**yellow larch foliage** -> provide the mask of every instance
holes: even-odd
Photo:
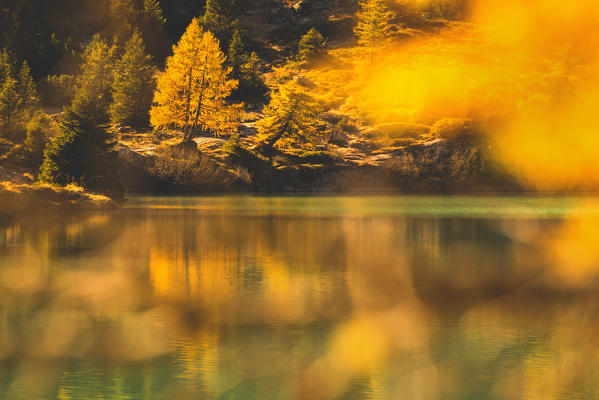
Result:
[[[154,104],[150,112],[151,124],[158,129],[167,127],[184,129],[186,138],[191,138],[194,132],[200,131],[204,132],[208,131],[216,134],[235,130],[241,113],[242,104],[227,104],[226,99],[237,86],[238,81],[228,78],[231,69],[223,66],[225,58],[219,47],[219,42],[210,32],[202,30],[197,19],[193,19],[177,45],[173,46],[173,55],[167,59],[165,71],[158,76]]]

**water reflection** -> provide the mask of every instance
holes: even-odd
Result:
[[[587,199],[529,199],[407,198],[236,198],[137,198],[128,209],[115,212],[6,217],[0,219],[0,397],[12,399],[50,398],[169,399],[436,399],[595,398],[599,389],[599,303],[595,295],[599,274],[598,207]]]

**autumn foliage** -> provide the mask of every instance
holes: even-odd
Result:
[[[186,139],[199,132],[210,132],[216,134],[233,131],[237,124],[241,110],[242,104],[229,105],[226,100],[239,83],[228,77],[232,69],[224,67],[225,57],[220,49],[218,40],[209,32],[204,32],[195,18],[188,27],[177,45],[173,46],[173,55],[167,59],[165,71],[159,75],[154,100],[155,105],[150,112],[150,122],[156,129],[177,128],[185,130]]]

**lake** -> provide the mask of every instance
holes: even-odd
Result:
[[[432,196],[318,197],[259,197],[255,196],[177,197],[136,196],[118,211],[5,215],[0,220],[0,399],[311,399],[598,399],[599,395],[599,201],[583,197],[454,197]]]

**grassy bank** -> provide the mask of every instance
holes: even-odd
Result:
[[[87,210],[110,209],[118,207],[117,203],[105,196],[85,192],[82,188],[71,185],[64,187],[60,187],[51,185],[37,184],[16,183],[8,181],[0,182],[0,208],[5,212],[25,211],[34,209],[39,210],[65,209],[74,210]]]

